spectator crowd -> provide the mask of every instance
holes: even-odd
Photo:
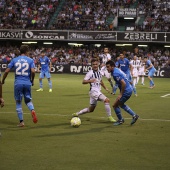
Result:
[[[101,31],[118,30],[119,20],[118,23],[113,21],[118,15],[118,10],[121,8],[137,8],[137,17],[143,18],[142,24],[138,25],[134,25],[136,31],[145,31],[166,32],[170,31],[170,0],[148,0],[150,1],[142,0],[98,0],[100,1],[92,0],[41,0],[0,0],[0,29],[46,29],[73,30],[82,30]]]
[[[54,46],[49,48],[41,47],[31,47],[30,50],[29,56],[34,59],[36,65],[43,49],[44,51],[45,49],[46,54],[51,60],[52,64],[81,64],[86,65],[90,64],[91,60],[93,57],[97,57],[101,58],[103,53],[103,47],[96,47],[90,48],[86,46],[77,47],[63,46]],[[153,48],[149,49],[143,48],[138,48],[138,47],[131,51],[132,50],[122,49],[117,49],[113,47],[114,48],[109,48],[109,52],[112,56],[112,60],[116,60],[116,57],[120,54],[118,53],[123,52],[127,58],[132,59],[135,54],[142,57],[147,56],[148,56],[150,60],[151,60],[155,67],[159,67],[161,68],[166,67],[170,68],[170,50],[166,49]],[[1,46],[0,49],[0,62],[3,63],[8,63],[12,60],[11,59],[20,54],[17,52],[18,47],[16,46],[11,46],[5,47],[7,46]]]

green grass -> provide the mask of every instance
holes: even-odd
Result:
[[[5,100],[5,107],[0,110],[0,131],[2,135],[0,138],[0,170],[65,170],[144,170],[165,170],[170,169],[170,164],[169,160],[170,156],[170,96],[165,98],[159,97],[170,93],[169,79],[161,79],[155,78],[156,89],[148,89],[149,83],[145,78],[145,86],[137,85],[138,97],[132,96],[127,103],[134,111],[141,116],[134,126],[130,126],[131,117],[126,113],[122,111],[125,121],[123,125],[115,127],[110,123],[107,120],[103,103],[99,102],[95,112],[81,116],[82,124],[79,128],[72,128],[70,125],[71,114],[84,108],[89,105],[89,98],[88,93],[89,85],[82,85],[81,83],[84,76],[62,74],[52,75],[53,89],[53,93],[48,92],[47,79],[43,79],[44,87],[44,92],[35,92],[39,87],[38,78],[38,74],[36,74],[35,84],[32,88],[32,93],[33,101],[39,120],[37,124],[32,124],[31,116],[23,101],[24,119],[26,127],[20,128],[16,127],[18,121],[15,109],[15,102],[13,96],[13,73],[10,73],[6,80],[6,83],[3,87],[3,96]],[[116,97],[104,92],[110,99],[112,104]],[[110,88],[106,79],[104,79],[105,84]],[[114,112],[113,113],[116,119]]]

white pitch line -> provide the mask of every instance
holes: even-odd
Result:
[[[168,119],[147,119],[139,118],[140,120],[149,121],[157,121],[166,122],[170,122],[170,120]],[[70,116],[70,117],[73,115],[69,115],[55,114],[45,114],[41,113],[40,115],[51,116],[55,116],[66,117]],[[17,112],[0,112],[0,114],[14,114]],[[97,117],[100,118],[104,119],[107,117]],[[31,113],[24,113],[26,115]],[[124,118],[127,119],[132,119],[130,118]],[[96,117],[98,116],[94,116],[92,118]]]
[[[166,95],[160,97],[165,97],[170,96],[170,94],[166,94]]]

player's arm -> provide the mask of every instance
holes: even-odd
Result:
[[[35,69],[33,68],[31,68],[31,79],[32,87],[34,84],[35,73]]]
[[[132,77],[133,75],[133,67],[131,63],[130,62],[129,66]]]
[[[5,78],[6,79],[10,71],[10,68],[7,68],[4,73],[2,79],[2,84],[6,83],[5,82]]]
[[[52,62],[50,60],[49,67],[50,70],[49,70],[51,73],[52,66]]]
[[[40,64],[38,64],[37,68],[37,72],[40,72]]]
[[[85,78],[82,82],[82,84],[85,84],[97,82],[97,79],[93,79],[85,80]]]
[[[125,90],[126,84],[126,82],[122,79],[120,80],[119,81],[121,85],[121,88],[120,93],[117,98],[119,100],[122,96]]]
[[[110,92],[108,88],[107,88],[102,80],[101,81],[100,83],[101,85],[106,91]]]

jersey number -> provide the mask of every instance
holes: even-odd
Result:
[[[20,63],[18,62],[14,65],[17,67],[16,70],[16,75],[23,75],[27,76],[28,74],[27,69],[28,71],[29,65],[28,63]]]

